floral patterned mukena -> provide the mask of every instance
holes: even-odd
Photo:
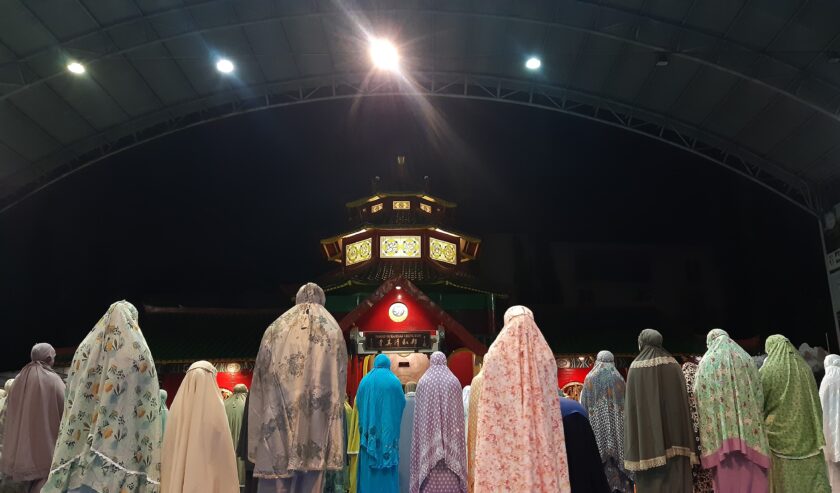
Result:
[[[713,329],[707,336],[708,349],[697,368],[693,394],[696,398],[701,452],[701,463],[705,469],[718,468],[731,453],[739,452],[748,460],[766,470],[770,467],[770,452],[763,419],[764,398],[759,372],[750,356],[721,329]]]
[[[342,470],[345,462],[344,409],[347,368],[347,349],[340,327],[336,321],[324,307],[324,293],[317,285],[310,283],[303,286],[297,295],[297,304],[282,315],[268,327],[263,337],[257,357],[250,395],[248,426],[249,460],[255,464],[254,477],[266,479],[292,478],[296,472]]]
[[[161,445],[163,429],[160,411],[160,392],[154,362],[137,321],[136,309],[129,302],[121,301],[113,304],[80,345],[73,358],[67,380],[64,410],[50,476],[42,491],[46,493],[58,493],[86,486],[102,493],[155,493],[159,492]]]
[[[557,390],[557,365],[552,352],[535,322],[532,311],[523,306],[515,306],[508,309],[504,317],[505,325],[485,356],[483,370],[483,387],[477,412],[477,427],[474,480],[475,493],[524,492],[569,493],[570,486],[563,425]]]

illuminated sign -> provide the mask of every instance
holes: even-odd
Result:
[[[431,259],[455,265],[457,262],[457,248],[455,244],[435,238],[429,238],[429,256]]]
[[[347,245],[346,250],[346,265],[348,266],[363,262],[371,259],[372,243],[371,239],[367,238]]]
[[[400,302],[395,302],[390,306],[389,311],[389,318],[394,322],[399,323],[405,321],[408,315],[408,307],[404,304]]]
[[[396,210],[410,210],[410,201],[393,201],[393,209]]]
[[[380,239],[380,258],[419,258],[421,255],[421,236],[382,236]]]

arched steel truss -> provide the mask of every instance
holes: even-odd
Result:
[[[122,128],[114,129],[93,138],[105,143],[92,148],[89,144],[81,154],[52,156],[57,165],[27,187],[6,200],[0,212],[6,211],[30,196],[71,174],[128,149],[179,131],[214,121],[251,112],[318,101],[387,96],[422,96],[428,98],[458,98],[514,104],[558,112],[610,125],[668,144],[704,158],[744,177],[784,198],[793,204],[814,215],[820,211],[820,205],[807,182],[730,141],[707,133],[696,127],[671,121],[662,116],[568,88],[540,85],[525,81],[464,74],[420,73],[410,85],[390,78],[363,83],[364,76],[359,74],[315,80],[305,80],[249,88],[252,97],[242,98],[233,93],[210,96],[207,101],[193,101],[180,107],[164,109],[163,114],[151,117],[152,125],[134,130]],[[123,138],[111,139],[112,132],[124,133]],[[227,101],[214,105],[209,101]],[[179,115],[167,118],[163,115]]]

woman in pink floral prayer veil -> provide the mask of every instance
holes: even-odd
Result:
[[[484,358],[482,402],[478,408],[475,464],[475,493],[510,491],[557,493],[570,493],[570,485],[563,426],[557,394],[557,366],[552,352],[536,324],[531,310],[523,306],[513,306],[504,315],[505,325]]]

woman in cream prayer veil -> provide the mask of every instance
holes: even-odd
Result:
[[[493,493],[502,491],[558,493],[569,493],[570,486],[563,425],[557,390],[557,365],[553,354],[538,327],[531,310],[523,306],[515,306],[508,309],[504,316],[504,326],[484,357],[483,374],[483,386],[478,407],[474,481],[474,492],[479,493]],[[472,393],[477,392],[474,379]]]
[[[237,493],[240,488],[235,454],[224,406],[216,381],[217,370],[208,361],[199,361],[191,365],[174,399],[169,415],[163,441],[161,485],[160,493]]]
[[[49,479],[43,493],[76,492],[93,492],[158,493],[160,478],[160,451],[163,429],[160,412],[159,387],[154,362],[138,323],[136,308],[124,300],[112,305],[82,342],[74,355],[68,376],[63,418]]]
[[[322,289],[312,282],[300,287],[296,297],[296,305],[283,314],[267,328],[262,339],[256,361],[249,400],[248,435],[248,459],[255,464],[253,476],[259,480],[259,491],[321,491],[326,471],[342,471],[345,463],[344,408],[347,374],[347,347],[339,324],[324,307],[325,295]]]
[[[14,382],[13,377],[5,382],[3,391],[6,392],[0,400],[0,457],[2,457],[2,449],[5,425],[6,401],[10,392]]]

